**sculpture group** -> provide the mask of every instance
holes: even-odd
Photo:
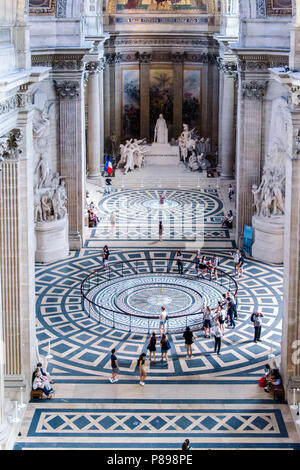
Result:
[[[254,202],[255,212],[257,216],[268,217],[284,215],[285,205],[285,175],[281,172],[279,168],[266,166],[264,169],[261,183],[259,186],[255,185],[252,186],[252,191],[254,198]]]
[[[141,140],[134,139],[126,140],[125,145],[121,144],[120,147],[120,153],[121,157],[119,162],[116,168],[124,168],[124,174],[127,174],[129,170],[133,171],[136,166],[139,170],[144,164],[144,156],[149,150],[145,146],[141,145],[145,139],[139,139]]]
[[[211,152],[211,146],[209,138],[199,137],[194,130],[195,129],[189,130],[188,124],[183,124],[183,130],[178,139],[181,160],[186,164],[191,171],[201,171],[206,169],[210,167],[211,165],[207,157]]]
[[[61,178],[57,172],[51,174],[46,158],[41,155],[40,159],[35,172],[36,179],[37,181],[34,190],[34,216],[35,222],[49,221],[63,219],[67,216],[67,195],[64,181],[61,181]]]

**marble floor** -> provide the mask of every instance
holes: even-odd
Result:
[[[83,309],[79,286],[85,276],[101,266],[101,248],[107,242],[110,247],[110,266],[137,258],[142,265],[149,256],[168,269],[172,277],[172,289],[186,308],[196,300],[179,279],[173,267],[177,248],[184,250],[184,261],[189,290],[198,281],[192,263],[197,248],[209,256],[218,253],[221,261],[220,270],[233,275],[232,251],[235,246],[232,234],[220,226],[224,210],[224,189],[210,188],[204,182],[203,187],[186,191],[177,188],[167,190],[167,205],[162,209],[158,204],[159,189],[126,189],[119,187],[109,195],[103,195],[95,185],[89,185],[90,195],[99,208],[100,225],[95,229],[88,229],[84,248],[79,252],[73,252],[68,259],[49,265],[40,265],[36,267],[37,332],[41,357],[47,356],[50,341],[52,358],[47,366],[55,381],[55,395],[53,399],[31,402],[27,408],[15,449],[123,449],[179,449],[182,441],[188,437],[194,449],[300,449],[300,442],[288,405],[274,400],[257,385],[271,354],[280,355],[282,292],[282,268],[263,264],[248,257],[243,277],[238,279],[238,319],[236,329],[227,329],[222,342],[221,356],[213,355],[213,340],[203,337],[203,331],[196,332],[193,358],[186,358],[182,333],[170,332],[171,349],[168,365],[164,362],[145,362],[148,375],[144,388],[139,385],[136,361],[139,354],[146,349],[149,336],[141,324],[132,332],[120,321],[115,329],[101,317],[99,322]],[[109,297],[124,307],[138,308],[146,303],[140,296],[145,294],[141,281],[142,273],[129,273],[133,283],[128,291],[117,290],[111,279],[106,280],[107,296],[98,293],[100,302],[107,302]],[[207,295],[212,302],[221,295],[223,287],[206,279],[193,288],[197,295]],[[262,343],[253,343],[253,326],[249,317],[254,309],[264,312]],[[120,366],[119,383],[110,384],[110,350],[115,346]],[[156,225],[161,217],[165,223],[164,241],[159,243]],[[116,227],[112,234],[108,221],[111,211],[116,214]],[[170,303],[175,310],[179,305]]]

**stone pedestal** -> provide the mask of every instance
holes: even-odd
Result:
[[[180,163],[179,156],[179,147],[168,144],[153,143],[149,149],[150,149],[148,153],[146,153],[146,164],[165,165],[177,165]]]
[[[36,254],[35,256],[36,262],[45,263],[52,263],[67,257],[69,253],[68,232],[68,216],[63,219],[44,222],[37,222],[35,227],[36,241]]]
[[[284,232],[284,216],[272,217],[263,217],[253,216],[252,221],[252,225],[254,229],[254,243],[252,247],[252,256],[256,259],[268,263],[283,264]]]

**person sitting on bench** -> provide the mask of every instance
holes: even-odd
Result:
[[[35,378],[33,382],[32,389],[35,390],[41,390],[46,395],[48,399],[51,399],[54,392],[53,387],[52,389],[48,379],[44,376],[43,376],[41,372],[37,372]]]
[[[266,381],[264,389],[266,392],[270,392],[272,387],[273,386],[277,386],[281,384],[282,382],[282,380],[278,369],[274,369],[269,376],[266,377]]]

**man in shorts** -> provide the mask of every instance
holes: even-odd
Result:
[[[115,348],[111,350],[111,361],[112,373],[112,377],[109,379],[111,383],[115,383],[119,381],[118,380],[116,377],[118,373],[119,369],[119,368],[116,355],[115,354]]]
[[[161,330],[163,326],[163,334],[166,334],[166,326],[167,316],[167,312],[165,308],[166,307],[161,307],[161,313],[159,319],[160,322],[159,327],[160,337],[161,335]]]

